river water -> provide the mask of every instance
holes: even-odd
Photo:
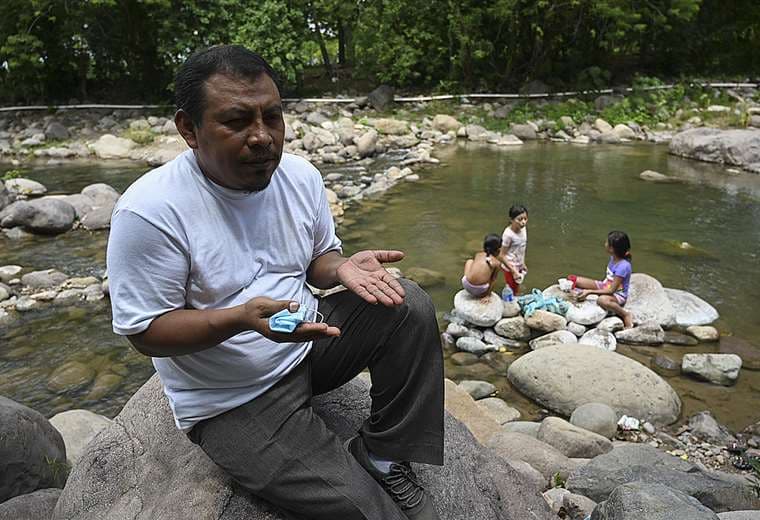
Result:
[[[760,176],[668,156],[666,147],[653,145],[580,146],[546,143],[532,143],[508,149],[469,144],[456,145],[436,151],[443,164],[419,170],[421,181],[403,184],[348,209],[339,230],[347,254],[365,248],[399,248],[407,253],[399,268],[423,267],[443,274],[443,282],[427,288],[440,314],[451,309],[465,260],[481,248],[483,235],[503,232],[508,207],[515,202],[529,207],[527,264],[530,270],[524,288],[547,287],[567,272],[602,277],[607,260],[603,245],[608,230],[621,229],[631,235],[634,271],[650,273],[668,287],[686,289],[713,304],[722,316],[717,326],[726,337],[742,338],[760,349],[760,323],[755,310],[760,290]],[[49,415],[74,406],[113,416],[153,371],[149,361],[131,350],[124,339],[111,334],[108,303],[24,313],[18,323],[0,332],[0,393]],[[9,240],[0,234],[0,265],[14,263],[36,269],[55,267],[70,275],[103,274],[107,233],[75,231],[60,236]],[[743,369],[737,385],[727,389],[679,376],[668,378],[684,401],[684,415],[710,408],[720,421],[737,430],[760,419],[760,372]],[[146,170],[129,165],[73,166],[37,168],[28,176],[46,185],[51,192],[72,193],[93,182],[106,182],[121,191]],[[61,363],[73,360],[124,376],[120,385],[103,399],[88,400],[88,389],[59,394],[47,390],[47,377]],[[482,363],[464,368],[450,363],[447,352],[446,374],[454,379],[475,378],[493,381],[502,397],[522,411],[525,418],[537,418],[542,411],[510,387],[506,377]],[[652,356],[662,351],[678,361],[685,352],[717,352],[719,344],[692,347],[620,348],[620,352],[648,365]],[[638,174],[648,168],[682,179],[678,184],[654,184],[638,180]]]

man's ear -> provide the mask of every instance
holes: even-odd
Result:
[[[198,145],[196,135],[196,129],[190,116],[185,110],[179,109],[175,114],[175,125],[179,133],[183,138],[191,149],[197,149]]]

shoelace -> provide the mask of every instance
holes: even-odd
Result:
[[[383,478],[383,482],[395,501],[400,504],[403,509],[410,509],[415,507],[424,499],[424,490],[422,486],[418,481],[416,475],[407,463],[399,464],[394,463],[391,466],[389,474]]]

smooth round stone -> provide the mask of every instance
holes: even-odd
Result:
[[[714,384],[719,384],[725,386],[730,386],[736,383],[742,364],[742,360],[738,355],[732,354],[687,354],[683,356],[681,369],[683,373],[689,374]]]
[[[451,355],[450,359],[452,363],[458,366],[465,366],[474,364],[479,362],[479,357],[474,354],[467,352],[458,352]]]
[[[613,334],[605,330],[593,329],[585,333],[578,341],[580,344],[592,345],[604,350],[611,351],[615,351],[617,346],[617,342]]]
[[[491,395],[495,393],[496,389],[494,385],[486,381],[468,380],[464,380],[457,385],[464,390],[477,400]]]
[[[510,406],[503,400],[497,397],[485,397],[487,398],[479,399],[477,404],[489,415],[501,425],[518,420],[521,416],[520,412],[516,409]]]
[[[31,310],[38,306],[38,302],[30,297],[26,296],[21,296],[16,302],[15,307],[16,311],[21,312],[26,312]]]
[[[715,321],[719,318],[719,314],[715,308],[694,294],[682,290],[666,288],[665,291],[675,310],[676,316],[676,323],[681,326],[707,325]]]
[[[8,283],[12,279],[17,278],[19,274],[22,270],[22,267],[17,265],[5,265],[0,267],[0,282]]]
[[[567,326],[567,330],[574,334],[578,338],[582,337],[586,331],[586,327],[580,324],[574,322],[570,322]]]
[[[99,400],[111,393],[120,386],[123,380],[123,377],[119,375],[111,373],[101,373],[97,375],[90,391],[85,398],[87,400]]]
[[[83,363],[75,361],[71,361],[64,364],[54,371],[49,380],[47,386],[52,392],[73,391],[88,385],[92,380],[95,375],[94,369]]]
[[[597,325],[597,329],[601,330],[605,330],[614,334],[615,332],[620,331],[624,329],[624,325],[623,320],[616,316],[606,318]]]
[[[525,341],[529,339],[531,335],[531,331],[523,317],[517,316],[518,317],[507,318],[503,318],[496,323],[493,330],[499,335],[506,338],[517,341]]]
[[[651,361],[651,368],[657,373],[663,376],[670,377],[679,375],[681,372],[681,364],[664,354],[657,354]]]
[[[490,352],[483,355],[480,359],[489,365],[501,375],[505,375],[509,365],[514,361],[515,357],[514,355],[500,352]]]
[[[720,335],[716,328],[709,326],[691,326],[686,329],[688,334],[695,337],[699,342],[714,342],[719,340]]]
[[[585,301],[579,304],[572,304],[570,305],[565,317],[570,322],[574,322],[586,326],[590,326],[595,325],[603,320],[607,315],[607,311],[602,308],[594,301]]]
[[[4,301],[10,298],[10,291],[4,287],[0,286],[0,301]]]
[[[569,422],[575,426],[598,434],[608,439],[612,439],[616,435],[618,417],[614,410],[608,405],[603,403],[592,403],[584,404],[575,409],[571,415]]]
[[[462,351],[469,352],[479,356],[487,352],[498,350],[498,347],[491,345],[485,343],[479,339],[472,337],[461,337],[456,340],[456,348]]]
[[[539,309],[534,312],[531,316],[525,318],[525,322],[528,327],[533,330],[546,333],[564,330],[567,325],[567,321],[564,317],[545,310]]]
[[[458,314],[470,323],[479,326],[490,327],[497,323],[502,318],[503,308],[503,300],[497,295],[492,293],[480,298],[476,298],[472,296],[465,290],[461,290],[455,295],[454,304]]]
[[[532,350],[535,350],[561,344],[574,344],[578,343],[578,338],[572,333],[566,330],[557,330],[559,331],[552,332],[536,338],[530,341],[529,344]]]

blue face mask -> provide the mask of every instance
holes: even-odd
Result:
[[[297,328],[299,324],[305,321],[314,321],[318,323],[322,322],[324,318],[322,314],[314,309],[302,308],[295,312],[291,312],[287,309],[282,310],[273,315],[269,319],[269,328],[273,331],[283,333],[291,333]],[[313,316],[314,320],[309,320],[307,316]]]

